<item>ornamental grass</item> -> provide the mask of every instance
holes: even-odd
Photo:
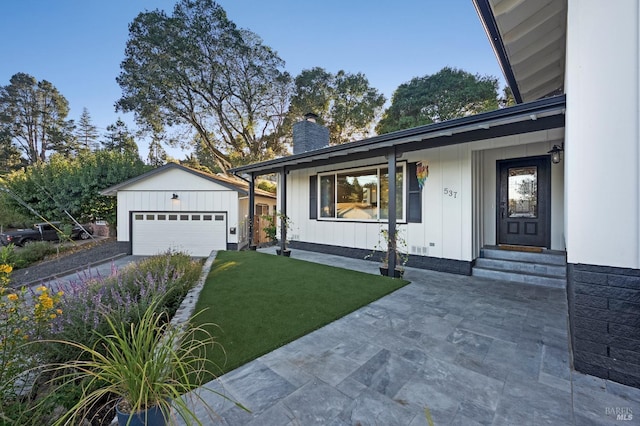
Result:
[[[169,253],[148,258],[132,266],[119,271],[114,269],[109,277],[91,276],[88,272],[78,274],[78,279],[70,285],[62,287],[54,283],[48,283],[37,288],[16,290],[10,287],[11,251],[0,249],[0,425],[31,425],[52,424],[55,420],[54,412],[63,412],[76,405],[82,396],[77,385],[70,382],[42,382],[52,379],[51,372],[35,380],[38,367],[46,363],[62,363],[88,361],[93,355],[82,348],[90,348],[98,353],[108,350],[108,346],[98,344],[109,333],[113,324],[128,326],[139,322],[148,310],[152,309],[156,319],[166,321],[174,314],[182,299],[197,281],[203,262],[192,260],[187,254]]]
[[[117,405],[124,413],[137,413],[153,407],[160,407],[167,423],[178,416],[188,424],[210,424],[215,413],[199,392],[193,392],[186,400],[181,397],[199,387],[211,361],[205,357],[206,349],[216,345],[214,338],[202,327],[184,327],[172,325],[166,313],[158,312],[164,301],[158,296],[145,308],[137,322],[129,324],[114,321],[109,315],[103,314],[109,330],[106,334],[96,333],[99,341],[93,346],[67,341],[54,342],[81,351],[82,356],[77,360],[47,367],[47,371],[56,375],[55,383],[63,388],[71,383],[82,387],[82,397],[54,425],[75,425],[91,419],[89,415],[104,405]],[[190,398],[196,399],[199,404],[207,408],[210,418],[204,423],[192,409],[194,405]],[[225,400],[229,398],[212,389],[205,389],[218,395]]]

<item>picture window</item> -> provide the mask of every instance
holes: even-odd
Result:
[[[319,215],[320,219],[348,220],[353,221],[383,221],[388,219],[389,215],[388,197],[389,193],[389,174],[387,166],[379,166],[339,171],[330,173],[320,174],[318,181],[319,189],[318,194]],[[405,221],[404,195],[406,184],[406,163],[401,163],[396,170],[396,216],[399,221]]]

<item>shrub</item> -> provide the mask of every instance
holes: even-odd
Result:
[[[81,350],[84,355],[81,359],[46,367],[50,371],[61,373],[55,382],[64,384],[80,385],[83,389],[81,397],[65,415],[55,421],[55,425],[70,424],[81,424],[87,420],[92,420],[92,414],[106,406],[110,407],[118,403],[118,408],[125,413],[134,413],[158,406],[169,424],[172,409],[188,424],[202,424],[202,412],[193,410],[194,405],[181,397],[201,385],[201,378],[208,370],[209,361],[205,356],[206,349],[216,344],[214,339],[204,328],[196,326],[184,328],[170,324],[165,313],[157,313],[163,300],[157,299],[147,306],[136,323],[128,324],[115,321],[108,315],[104,315],[108,327],[107,334],[97,333],[98,344],[90,346],[72,341],[50,342]],[[198,393],[189,396],[201,402],[210,413],[214,414],[213,410]],[[212,389],[208,389],[225,399],[229,398]],[[239,404],[235,404],[240,408],[247,409]]]
[[[109,328],[105,316],[117,322],[128,324],[138,321],[142,312],[156,299],[160,297],[163,302],[157,306],[161,311],[173,316],[187,292],[194,286],[200,274],[202,264],[181,253],[169,253],[151,257],[119,271],[114,269],[109,277],[91,276],[86,273],[79,276],[79,280],[62,288],[64,292],[61,309],[66,313],[63,317],[57,318],[53,325],[51,339],[79,342],[91,346],[97,342],[97,333],[107,333]],[[54,344],[43,345],[41,353],[47,362],[64,362],[79,357],[81,352],[74,352],[72,348]]]
[[[183,298],[197,281],[203,264],[180,252],[151,257],[120,271],[113,269],[110,277],[91,276],[87,273],[80,274],[78,281],[68,286],[41,286],[34,291],[24,289],[17,291],[8,287],[12,268],[9,260],[16,254],[11,246],[0,250],[0,425],[11,424],[33,425],[51,424],[51,412],[60,404],[67,408],[74,406],[80,397],[79,388],[72,383],[67,383],[63,390],[45,395],[32,394],[37,400],[15,398],[19,394],[23,394],[22,389],[16,389],[16,378],[35,371],[42,362],[72,362],[85,360],[90,354],[83,351],[82,347],[90,347],[100,351],[107,350],[105,345],[96,345],[102,337],[109,333],[113,324],[127,325],[138,323],[149,309],[157,310],[157,317],[164,321],[173,316]],[[63,342],[43,344],[44,339],[64,340],[78,343],[78,345],[69,345]],[[37,386],[44,383],[39,379]]]
[[[12,265],[5,263],[0,263],[0,407],[8,407],[25,389],[21,388],[21,382],[17,380],[26,371],[35,367],[38,363],[34,352],[25,343],[39,340],[48,333],[52,323],[62,312],[58,306],[63,292],[53,292],[45,286],[40,286],[34,292],[23,287],[20,291],[8,287],[12,270]]]
[[[3,265],[15,266],[16,260],[17,258],[14,244],[8,244],[10,245],[0,247],[0,264]],[[10,273],[5,275],[0,275],[4,277],[8,281]]]
[[[54,245],[46,241],[38,241],[34,242],[27,243],[21,250],[15,252],[15,268],[23,268],[33,263],[43,259],[48,255],[58,252],[57,251]]]

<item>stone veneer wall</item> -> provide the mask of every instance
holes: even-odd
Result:
[[[573,352],[574,368],[581,372],[640,388],[640,270],[577,264],[568,264],[568,289],[569,313]]]

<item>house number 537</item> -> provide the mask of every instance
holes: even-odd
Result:
[[[457,198],[457,191],[453,191],[452,189],[448,188],[444,188],[444,195],[446,195],[450,197]]]

